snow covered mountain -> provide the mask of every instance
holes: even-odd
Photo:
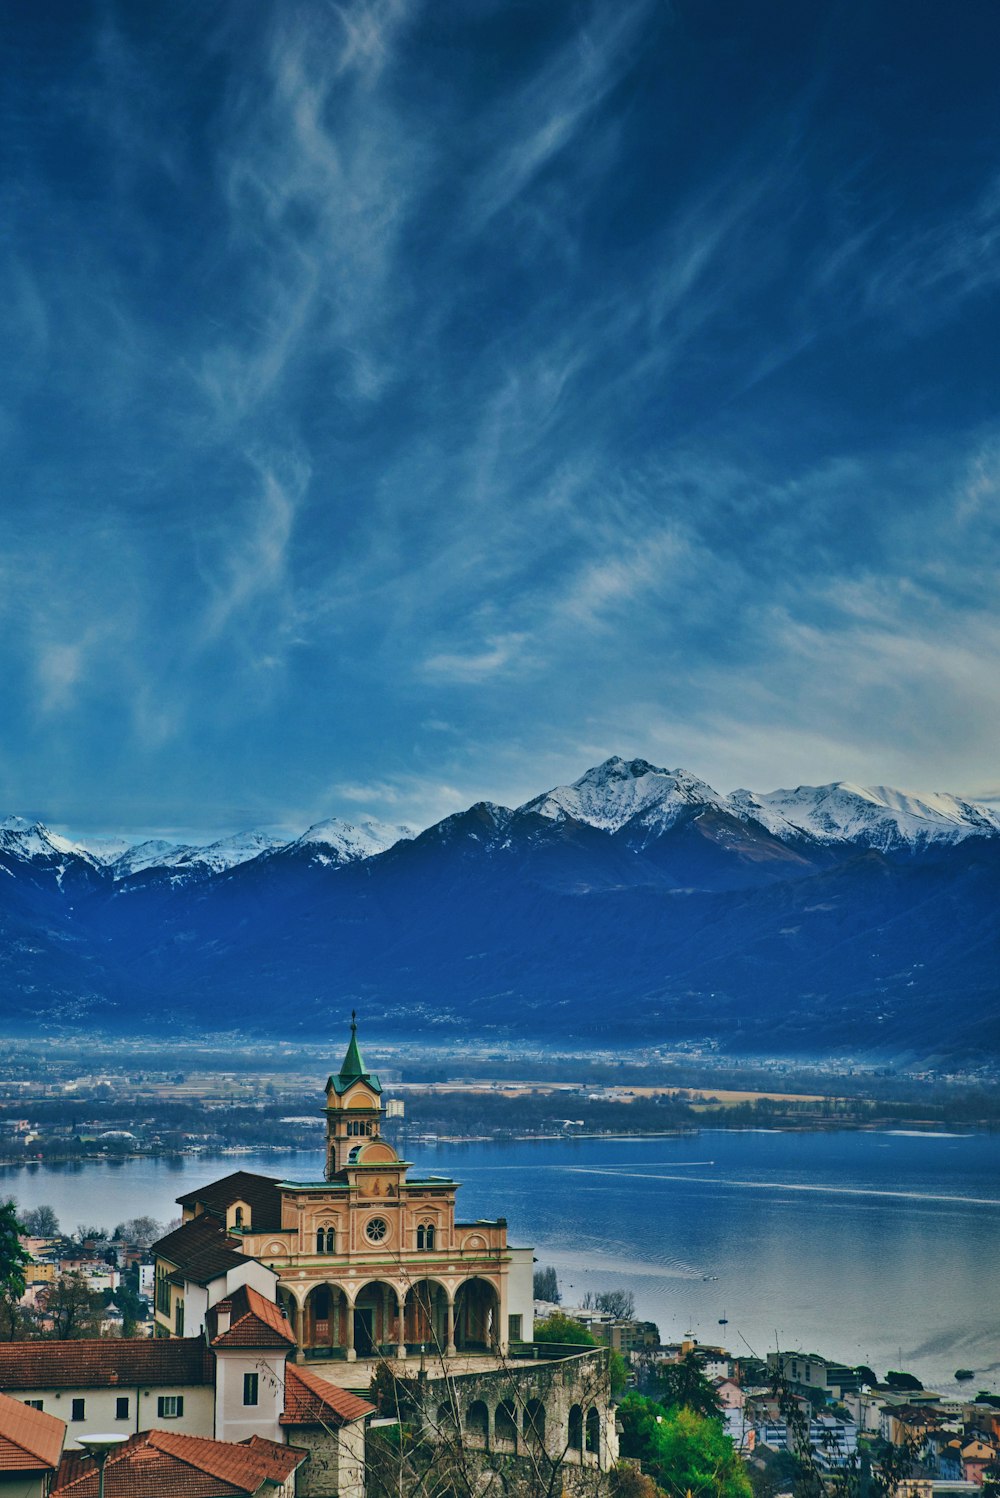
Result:
[[[21,859],[49,859],[70,856],[85,856],[90,861],[97,862],[75,844],[55,833],[51,832],[39,822],[31,822],[17,815],[4,818],[0,823],[0,851]]]
[[[258,829],[197,847],[156,839],[137,845],[113,836],[72,840],[24,818],[0,821],[0,1013],[25,1033],[80,1024],[155,1030],[162,1015],[191,1032],[235,1015],[251,1033],[326,1024],[332,1004],[363,1000],[367,1011],[407,1030],[446,1023],[474,1031],[553,1036],[705,1037],[771,1051],[916,1045],[1000,1056],[999,813],[964,799],[848,784],[723,795],[690,772],[614,757],[514,809],[482,801],[414,835],[409,827],[326,819],[285,843]]]
[[[369,818],[355,825],[332,817],[312,825],[297,839],[283,847],[281,851],[293,855],[304,854],[313,862],[323,865],[340,865],[371,857],[384,852],[399,841],[413,836],[413,829],[403,825],[394,826]]]
[[[513,847],[521,837],[536,838],[539,826],[558,834],[576,827],[601,833],[638,857],[692,831],[721,848],[760,861],[782,846],[797,855],[814,850],[871,849],[887,855],[907,855],[955,846],[970,838],[1000,838],[1000,810],[945,793],[915,794],[883,786],[863,787],[845,782],[760,793],[742,789],[725,796],[687,770],[660,768],[645,760],[613,756],[568,785],[557,786],[513,810],[482,801],[419,835],[443,845],[462,835],[492,852]],[[222,875],[258,859],[289,859],[302,864],[337,868],[378,856],[419,834],[411,826],[365,819],[354,824],[334,817],[314,824],[290,842],[252,829],[203,845],[181,844],[154,838],[135,844],[114,834],[72,841],[36,822],[12,815],[0,822],[0,864],[10,870],[23,863],[55,871],[81,865],[118,883],[162,873],[174,880]]]
[[[743,789],[724,796],[689,771],[661,769],[642,759],[627,761],[615,756],[588,771],[571,785],[557,787],[519,807],[516,815],[533,814],[558,822],[569,819],[615,835],[627,828],[655,837],[671,829],[682,817],[714,810],[763,829],[781,842],[794,844],[804,838],[826,845],[843,844],[889,852],[926,847],[933,844],[953,845],[967,838],[1000,836],[1000,811],[946,793],[914,794],[887,787],[862,787],[846,782],[757,793]]]
[[[797,833],[824,844],[851,844],[887,853],[936,845],[954,845],[968,838],[1000,835],[1000,814],[994,809],[943,793],[919,796],[883,786],[861,787],[846,781],[817,787],[805,786],[758,795],[745,791],[735,791],[729,801],[738,815],[759,822],[776,836],[786,841]]]
[[[693,808],[724,805],[724,799],[705,782],[681,769],[670,771],[658,768],[641,758],[627,761],[614,756],[587,772],[571,785],[558,787],[518,807],[519,814],[534,814],[557,822],[569,818],[606,832],[617,833],[630,822],[636,822],[652,833],[665,831],[675,823],[679,816]]]

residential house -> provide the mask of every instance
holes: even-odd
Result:
[[[45,1498],[61,1459],[66,1428],[64,1422],[53,1415],[27,1406],[6,1394],[0,1394],[0,1498]]]
[[[111,1498],[153,1494],[158,1498],[248,1498],[295,1498],[295,1473],[307,1460],[307,1453],[255,1436],[245,1443],[233,1444],[171,1431],[154,1430],[135,1435],[108,1456],[105,1471],[105,1490]],[[74,1453],[65,1457],[49,1498],[99,1498],[99,1470],[92,1457]]]

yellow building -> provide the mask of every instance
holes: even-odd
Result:
[[[383,1112],[380,1081],[364,1066],[352,1015],[351,1038],[343,1064],[326,1085],[326,1165],[324,1181],[297,1183],[240,1172],[181,1197],[183,1226],[156,1245],[158,1334],[193,1333],[215,1301],[270,1269],[277,1277],[276,1294],[293,1328],[301,1356],[354,1358],[381,1354],[403,1357],[426,1348],[451,1355],[465,1351],[500,1351],[532,1336],[532,1252],[508,1246],[506,1220],[456,1221],[457,1182],[441,1176],[410,1176],[411,1166],[380,1133]]]

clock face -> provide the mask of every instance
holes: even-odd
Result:
[[[369,1220],[365,1228],[365,1233],[368,1240],[374,1243],[380,1243],[385,1239],[388,1233],[388,1223],[382,1217],[376,1217]]]

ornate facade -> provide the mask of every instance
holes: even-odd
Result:
[[[403,1357],[418,1352],[506,1351],[509,1344],[532,1338],[532,1253],[508,1246],[506,1220],[456,1221],[457,1182],[441,1176],[416,1177],[382,1134],[382,1087],[361,1058],[354,1019],[344,1064],[326,1085],[326,1165],[324,1181],[286,1182],[241,1172],[180,1198],[183,1226],[157,1247],[158,1283],[169,1291],[156,1306],[161,1334],[176,1335],[180,1297],[180,1325],[184,1326],[184,1300],[199,1308],[215,1303],[212,1275],[232,1278],[239,1254],[277,1273],[277,1298],[289,1318],[301,1356],[354,1358],[382,1354]],[[206,1251],[206,1216],[216,1228],[212,1253]]]

